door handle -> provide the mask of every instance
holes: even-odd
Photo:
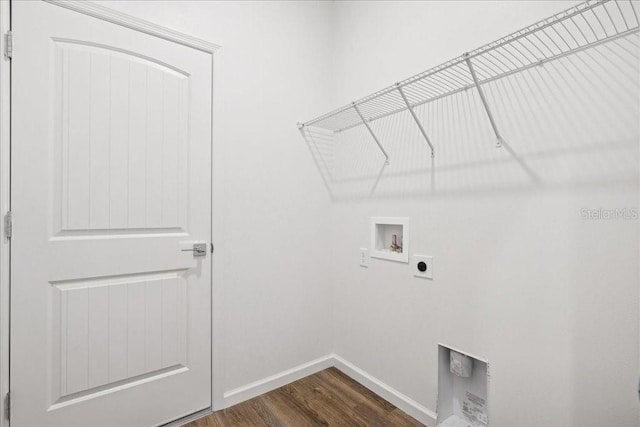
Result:
[[[196,257],[201,257],[206,256],[207,247],[207,243],[194,243],[192,249],[183,249],[180,251],[189,251],[193,252],[193,256]]]

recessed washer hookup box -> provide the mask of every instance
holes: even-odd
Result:
[[[437,419],[437,427],[489,427],[488,399],[488,361],[470,355],[466,353],[440,344],[438,348],[439,353]]]

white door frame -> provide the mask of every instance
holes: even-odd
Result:
[[[10,1],[0,1],[0,33],[1,37],[0,70],[0,215],[3,219],[0,223],[0,332],[0,427],[10,426],[6,419],[6,402],[5,397],[9,390],[9,304],[9,268],[10,262],[9,241],[6,237],[4,216],[10,207],[10,80],[10,60],[5,56],[6,48],[6,40],[5,35],[10,29]]]
[[[10,424],[6,418],[5,397],[9,390],[9,378],[10,288],[10,260],[9,241],[6,237],[4,217],[5,213],[10,210],[10,91],[10,60],[5,56],[6,48],[6,35],[10,28],[10,1],[0,0],[0,46],[2,51],[0,55],[0,216],[2,220],[0,224],[0,427],[9,427]],[[71,0],[62,2],[51,0],[43,0],[50,3],[109,22],[202,51],[211,55],[212,73],[214,73],[214,53],[222,46],[187,35],[88,1]],[[212,408],[216,395],[212,392]],[[212,272],[212,287],[216,277]],[[212,336],[212,360],[213,356],[214,340]],[[213,115],[213,88],[212,91],[212,106],[211,110]],[[212,298],[216,291],[212,289]]]

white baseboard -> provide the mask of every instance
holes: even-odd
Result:
[[[332,354],[333,365],[348,376],[357,381],[370,390],[387,400],[395,406],[424,424],[429,427],[436,427],[437,416],[435,412],[427,408],[361,369],[337,355]]]
[[[234,389],[224,393],[223,400],[223,406],[214,410],[222,409],[250,399],[330,367],[335,367],[364,386],[385,399],[403,411],[429,427],[436,427],[436,413],[422,405],[349,362],[335,354],[330,354],[282,372]]]
[[[215,410],[222,409],[236,404],[268,392],[285,385],[333,366],[333,355],[328,355],[290,369],[223,393],[223,408],[216,407]]]
[[[207,416],[213,413],[212,408],[208,408],[186,416],[179,419],[160,426],[161,427],[178,427],[183,426],[191,422],[196,420]]]

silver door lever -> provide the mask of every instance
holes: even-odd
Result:
[[[193,256],[196,257],[206,256],[206,250],[207,246],[206,243],[194,243],[192,249],[182,249],[182,251],[191,251],[193,252]]]

